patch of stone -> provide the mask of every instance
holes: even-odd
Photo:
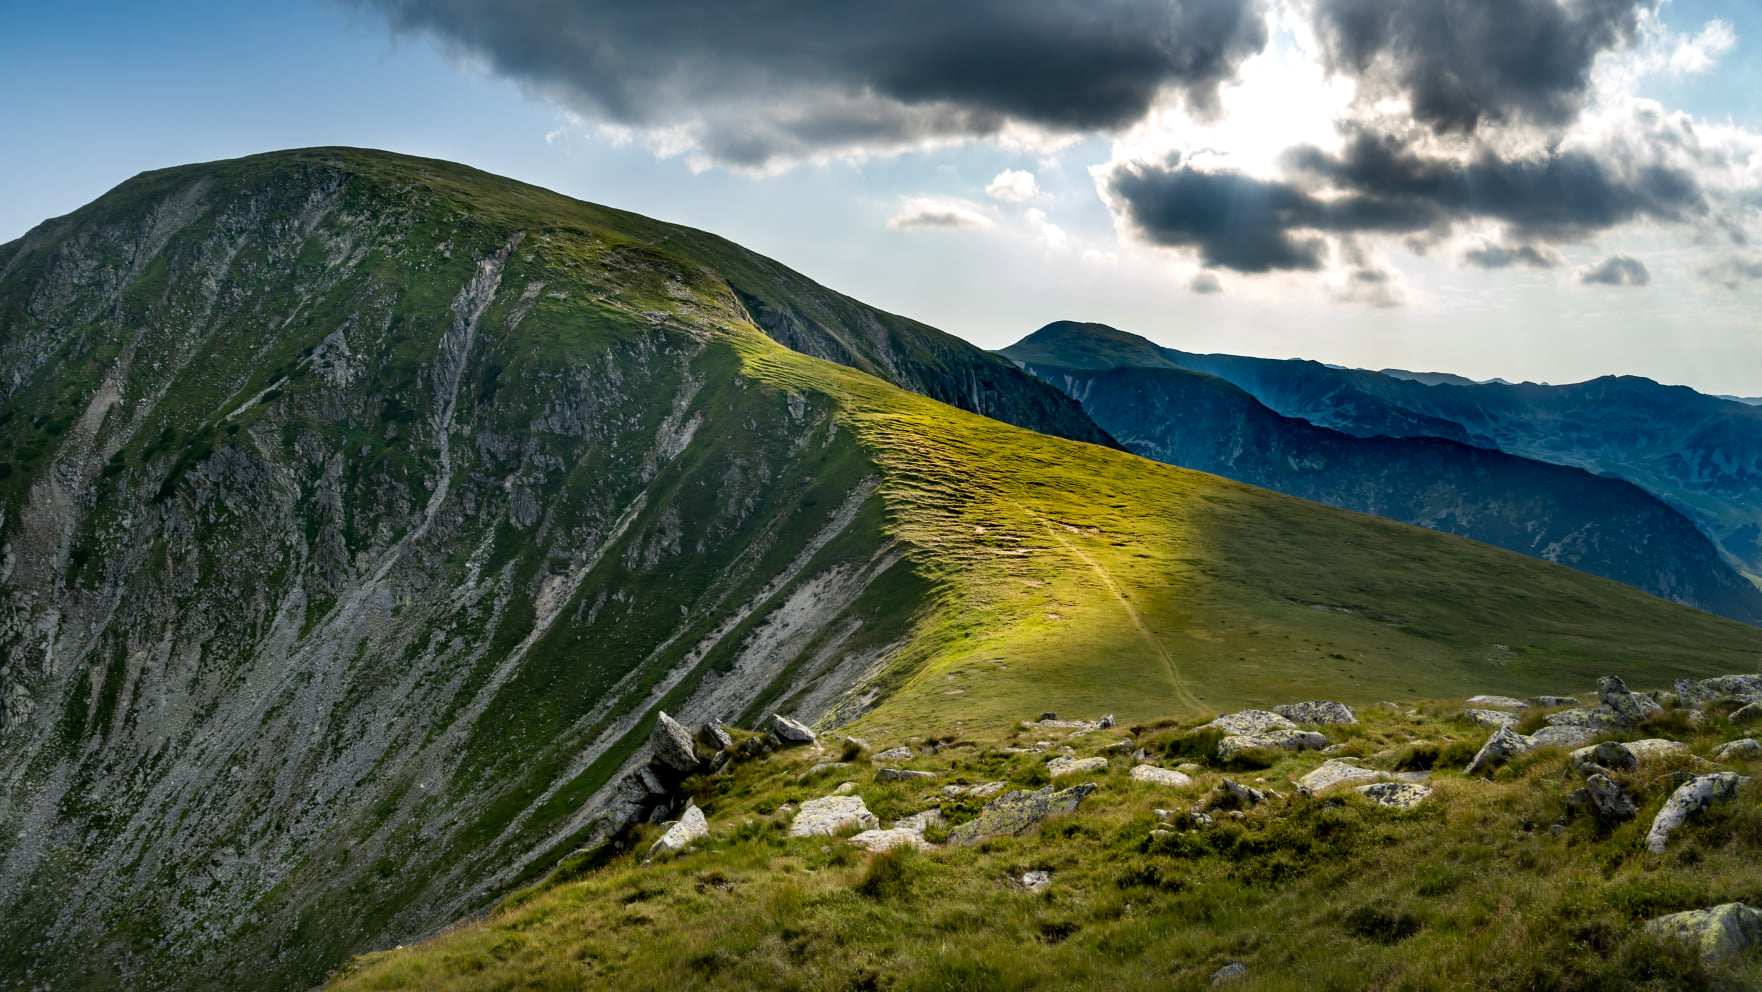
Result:
[[[1534,739],[1518,733],[1508,727],[1500,727],[1485,743],[1465,770],[1466,774],[1473,775],[1493,770],[1521,754],[1534,749],[1537,745]]]
[[[1108,759],[1101,757],[1082,759],[1065,756],[1050,759],[1047,765],[1048,774],[1053,778],[1074,774],[1104,771],[1108,768]]]
[[[1252,750],[1290,750],[1319,749],[1327,746],[1327,739],[1319,732],[1274,728],[1262,733],[1227,736],[1219,741],[1217,748],[1218,758],[1226,761]]]
[[[1647,921],[1645,929],[1658,938],[1680,941],[1692,947],[1704,960],[1718,961],[1742,952],[1762,942],[1762,911],[1736,902],[1708,908],[1666,915]]]
[[[1690,750],[1687,744],[1664,739],[1647,739],[1627,742],[1621,746],[1633,754],[1640,764],[1653,763],[1676,757],[1690,756]]]
[[[1521,722],[1521,718],[1516,714],[1502,710],[1468,708],[1464,710],[1463,716],[1475,724],[1488,728],[1515,727]]]
[[[1381,805],[1395,808],[1406,809],[1414,807],[1427,798],[1432,792],[1431,787],[1414,783],[1396,782],[1384,782],[1356,787],[1356,791]]]
[[[1315,794],[1343,784],[1357,784],[1378,781],[1384,777],[1384,773],[1338,760],[1330,760],[1296,780],[1295,784],[1304,792]]]
[[[841,740],[841,745],[847,747],[853,747],[856,749],[866,751],[869,747],[868,743],[861,739],[850,736],[846,736]]]
[[[953,845],[970,845],[991,837],[1026,833],[1046,818],[1074,812],[1085,798],[1098,787],[1094,782],[1086,782],[1061,791],[1051,784],[1037,791],[1022,790],[1005,794],[987,804],[976,819],[951,828],[948,842]]]
[[[1550,709],[1569,706],[1577,706],[1581,703],[1576,697],[1548,695],[1539,695],[1526,698],[1524,702],[1527,708]]]
[[[1680,706],[1700,710],[1716,703],[1734,700],[1745,703],[1750,703],[1762,699],[1762,675],[1746,674],[1722,676],[1699,681],[1680,679],[1675,682],[1674,687]]]
[[[933,846],[925,838],[922,827],[897,827],[885,830],[877,829],[865,830],[849,838],[851,843],[875,853],[879,853],[903,846],[910,846],[923,849]]]
[[[789,745],[802,745],[815,743],[817,738],[813,731],[805,725],[795,720],[780,714],[773,714],[770,719],[769,732],[782,743]]]
[[[1279,731],[1294,731],[1298,729],[1293,721],[1275,712],[1260,710],[1245,710],[1234,713],[1222,714],[1199,729],[1214,729],[1230,736],[1257,736]]]
[[[708,835],[709,831],[707,820],[701,810],[694,805],[689,805],[681,816],[651,847],[647,853],[647,859],[652,859],[658,855],[675,854],[682,851],[691,843]]]
[[[1031,893],[1039,893],[1045,891],[1050,885],[1052,877],[1050,871],[1040,870],[1029,870],[1012,880],[1016,886]]]
[[[1596,739],[1601,732],[1584,727],[1560,726],[1551,726],[1538,729],[1534,734],[1529,736],[1536,746],[1551,746],[1570,749],[1578,747]]]
[[[1618,742],[1606,741],[1596,745],[1579,748],[1569,753],[1569,766],[1581,776],[1606,775],[1616,771],[1634,771],[1639,765],[1638,756],[1626,746]]]
[[[1634,802],[1606,774],[1592,773],[1587,779],[1585,787],[1575,790],[1568,798],[1568,806],[1587,810],[1600,820],[1611,823],[1624,822],[1637,816],[1638,810]]]
[[[789,832],[791,837],[800,837],[820,835],[830,836],[854,827],[866,830],[879,828],[880,822],[868,809],[860,795],[833,795],[803,802],[793,818]]]
[[[1522,710],[1530,708],[1531,704],[1526,701],[1503,695],[1477,695],[1466,700],[1466,704],[1470,707],[1489,709]],[[1576,702],[1575,699],[1568,702]]]
[[[1162,768],[1147,764],[1142,764],[1134,767],[1129,774],[1131,779],[1156,785],[1177,788],[1191,786],[1195,781],[1183,772]]]
[[[1721,745],[1712,752],[1712,758],[1717,761],[1746,760],[1762,757],[1762,744],[1752,738],[1746,738]]]
[[[1231,962],[1218,969],[1212,976],[1210,980],[1210,986],[1214,987],[1228,983],[1236,979],[1244,977],[1248,974],[1249,970],[1246,965],[1239,962]]]
[[[927,771],[907,770],[883,767],[877,770],[874,775],[874,781],[879,782],[896,782],[929,781],[938,778],[936,773]]]
[[[1349,706],[1335,701],[1307,701],[1273,707],[1273,712],[1295,723],[1322,726],[1358,724],[1355,714]]]
[[[1669,835],[1690,817],[1714,805],[1730,801],[1736,797],[1739,787],[1745,779],[1732,772],[1721,772],[1708,775],[1697,776],[1677,789],[1659,812],[1646,836],[1646,846],[1653,854],[1662,854],[1666,847]]]
[[[893,748],[871,755],[869,760],[873,762],[891,762],[912,760],[913,753],[909,747],[902,746]]]
[[[1735,725],[1746,725],[1762,721],[1762,701],[1747,704],[1728,715],[1728,721]]]
[[[1267,797],[1265,793],[1226,778],[1197,806],[1193,809],[1193,813],[1205,813],[1215,810],[1237,810],[1266,803]]]
[[[735,746],[735,741],[724,725],[717,721],[709,721],[699,728],[698,738],[713,750],[718,752],[729,750]]]

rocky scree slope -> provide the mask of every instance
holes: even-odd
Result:
[[[1356,685],[1437,695],[1477,684],[1490,663],[1517,689],[1595,673],[1695,678],[1743,667],[1762,653],[1762,634],[1601,580],[1457,539],[1338,511],[964,412],[860,371],[787,350],[759,330],[764,307],[822,321],[863,312],[718,240],[443,163],[331,148],[152,173],[0,250],[0,642],[6,703],[0,762],[0,987],[307,988],[352,953],[438,931],[547,870],[585,839],[641,768],[661,709],[693,727],[715,718],[748,726],[775,710],[821,726],[995,727],[1031,705],[1119,704],[1124,720]],[[950,396],[1049,431],[1080,414],[1056,389],[954,347],[935,355],[832,323],[854,362],[990,370],[947,379]]]
[[[1218,377],[1172,367],[1083,369],[1025,361],[1023,367],[1068,393],[1131,452],[1163,462],[1208,472],[1341,508],[1373,514],[1471,538],[1615,580],[1680,603],[1753,624],[1762,623],[1762,591],[1728,566],[1715,545],[1678,511],[1631,483],[1439,438],[1358,437],[1274,413],[1238,387]]]
[[[1752,581],[1762,582],[1762,408],[1634,376],[1607,376],[1571,385],[1481,383],[1329,367],[1318,362],[1184,353],[1104,325],[1056,321],[1015,345],[1054,365],[1070,343],[1087,350],[1091,338],[1104,340],[1108,351],[1137,358],[1108,365],[1173,366],[1215,375],[1234,383],[1279,414],[1360,437],[1436,437],[1625,479],[1647,490],[1688,515]]]

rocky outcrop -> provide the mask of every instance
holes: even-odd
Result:
[[[868,830],[878,828],[880,822],[868,809],[860,795],[833,795],[803,802],[791,821],[789,836],[798,837],[821,835],[833,835],[848,829]]]
[[[1480,726],[1491,728],[1510,727],[1515,728],[1522,720],[1514,713],[1502,710],[1482,709],[1469,708],[1464,710],[1464,718]]]
[[[1308,701],[1300,703],[1287,704],[1274,707],[1273,712],[1295,723],[1322,726],[1345,725],[1357,725],[1358,721],[1352,709],[1343,703],[1332,701]]]
[[[683,726],[663,711],[659,713],[650,736],[650,742],[657,762],[677,772],[689,773],[697,770],[701,764],[696,752],[691,733]]]
[[[1132,780],[1165,787],[1180,788],[1191,786],[1194,780],[1185,773],[1175,770],[1166,769],[1146,764],[1134,766],[1128,775]]]
[[[986,805],[976,819],[950,829],[949,843],[953,845],[970,845],[994,836],[1020,835],[1034,828],[1045,819],[1074,812],[1086,797],[1097,788],[1096,784],[1086,782],[1061,791],[1050,785],[1036,791],[1019,791],[1006,794]]]
[[[1690,946],[1706,961],[1720,961],[1756,946],[1762,942],[1762,911],[1740,903],[1730,903],[1719,906],[1670,914],[1647,921],[1645,928],[1647,932],[1662,939],[1678,941]]]
[[[1108,759],[1101,757],[1079,759],[1066,756],[1060,756],[1050,760],[1047,765],[1048,774],[1053,778],[1070,775],[1105,771],[1108,767]]]
[[[805,725],[795,720],[780,714],[773,714],[769,720],[768,731],[781,743],[787,745],[803,745],[816,743],[817,738],[813,731]]]
[[[1482,746],[1465,770],[1466,774],[1473,775],[1489,772],[1514,758],[1538,746],[1534,740],[1507,727],[1500,727]]]
[[[1375,782],[1384,777],[1384,773],[1371,769],[1363,768],[1345,761],[1331,759],[1298,779],[1295,784],[1301,789],[1310,793],[1319,793],[1339,785]]]
[[[1430,787],[1416,783],[1394,782],[1386,782],[1360,786],[1356,788],[1358,792],[1380,805],[1403,809],[1412,808],[1426,799],[1432,792]]]
[[[647,857],[651,859],[658,855],[679,853],[687,848],[691,843],[708,835],[709,827],[706,818],[700,809],[694,805],[689,805],[679,819],[670,825],[666,832],[649,849]]]
[[[1604,822],[1617,823],[1632,819],[1638,815],[1638,807],[1616,783],[1604,774],[1594,771],[1588,778],[1584,787],[1572,793],[1568,798],[1568,806],[1585,809]]]
[[[1752,760],[1762,757],[1762,744],[1753,738],[1747,738],[1729,742],[1718,747],[1711,753],[1714,761]]]
[[[1696,777],[1679,787],[1666,802],[1654,820],[1645,838],[1646,847],[1654,854],[1663,854],[1670,834],[1694,815],[1716,804],[1728,802],[1736,797],[1743,779],[1734,773],[1724,772]]]

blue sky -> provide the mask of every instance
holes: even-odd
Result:
[[[616,120],[591,83],[523,63],[516,42],[486,36],[450,4],[297,2],[42,5],[0,0],[0,84],[11,97],[0,111],[10,151],[0,159],[0,242],[77,207],[142,170],[302,145],[354,144],[456,160],[589,199],[712,230],[772,256],[845,293],[997,348],[1056,318],[1107,321],[1177,347],[1553,381],[1629,372],[1718,392],[1762,395],[1762,280],[1736,277],[1756,254],[1709,227],[1722,218],[1762,242],[1762,139],[1762,32],[1762,6],[1751,0],[1672,0],[1651,20],[1653,64],[1640,67],[1644,37],[1604,54],[1602,70],[1628,58],[1633,72],[1607,74],[1575,122],[1457,133],[1441,146],[1425,129],[1374,119],[1435,161],[1470,160],[1466,142],[1514,156],[1538,135],[1584,147],[1588,160],[1645,150],[1649,134],[1630,120],[1635,99],[1690,116],[1698,136],[1758,156],[1750,171],[1707,179],[1712,213],[1691,224],[1654,214],[1589,230],[1529,230],[1532,203],[1498,216],[1450,217],[1448,236],[1364,230],[1270,231],[1324,247],[1314,260],[1261,270],[1220,248],[1239,232],[1199,230],[1188,203],[1134,199],[1143,190],[1188,189],[1174,179],[1230,180],[1237,191],[1388,202],[1378,188],[1317,187],[1288,174],[1290,135],[1326,144],[1344,123],[1369,128],[1369,75],[1317,102],[1305,0],[1273,1],[1266,44],[1222,86],[1222,118],[1195,113],[1197,83],[1127,126],[1047,126],[1044,108],[1017,133],[949,133],[915,144],[888,136],[782,155],[757,175],[688,128],[759,104],[693,105],[695,90],[637,120]],[[1483,246],[1537,248],[1549,265],[1478,268],[1461,260]],[[1637,259],[1649,277],[1643,287],[1586,280],[1616,254]],[[986,190],[1008,171],[1033,175],[1033,197],[1005,199]],[[1709,58],[1667,57],[1699,37]],[[796,83],[803,92],[830,85],[823,74]],[[408,30],[394,36],[387,20],[401,15]]]

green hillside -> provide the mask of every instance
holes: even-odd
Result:
[[[657,712],[750,726],[772,710],[872,734],[997,733],[1047,709],[1143,719],[1318,695],[1352,700],[1552,689],[1612,671],[1650,682],[1756,668],[1762,632],[1481,545],[1317,506],[1123,454],[1058,391],[955,338],[854,302],[722,240],[443,163],[353,150],[317,149],[149,173],[0,251],[0,893],[0,988],[303,989],[356,953],[420,939],[492,906],[593,836],[626,774],[640,766]]]

